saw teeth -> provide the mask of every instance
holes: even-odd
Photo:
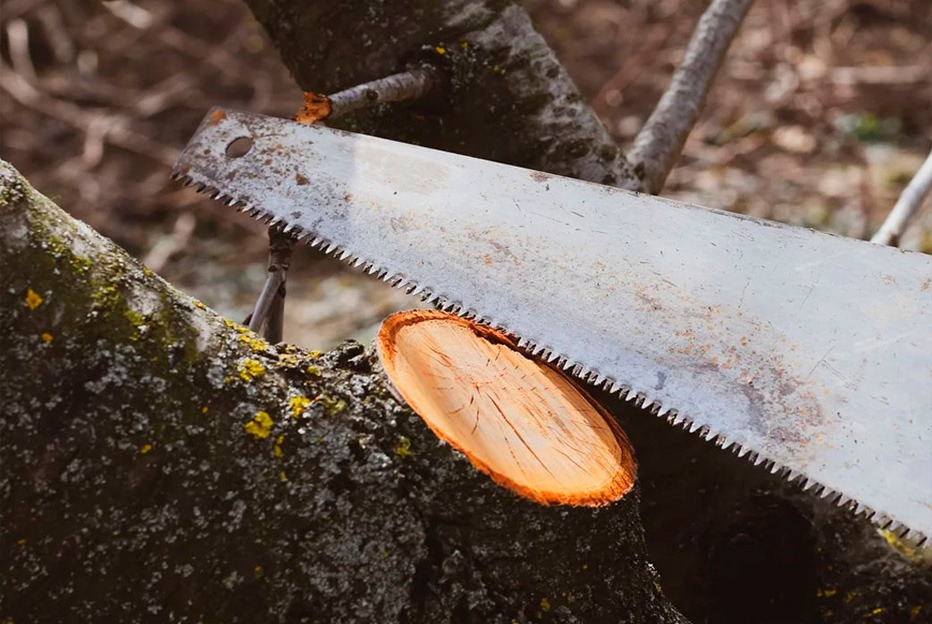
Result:
[[[757,454],[707,428],[703,428],[677,412],[609,377],[605,377],[527,338],[519,337],[516,342],[518,347],[535,356],[546,353],[547,360],[581,378],[628,402],[640,405],[668,421],[672,425],[694,433],[724,450],[763,466],[773,474],[781,474],[787,482],[793,483],[803,491],[810,491],[835,504],[844,507],[858,517],[863,517],[877,525],[885,527],[893,526],[904,537],[921,546],[929,541],[929,536],[901,525],[858,502]],[[187,174],[172,172],[172,178],[200,193],[205,193],[265,223],[278,223],[279,219],[247,201],[223,194],[212,186]],[[360,257],[353,256],[351,261],[353,265],[373,274],[410,295],[420,296],[425,300],[437,299],[426,286],[409,281],[404,275],[394,273]],[[312,248],[319,249],[328,256],[338,252],[342,260],[351,256],[335,244],[298,226],[287,225],[285,232],[298,231],[300,240]],[[486,318],[454,301],[443,300],[443,308],[466,318],[474,317],[479,322],[508,331],[493,319]]]

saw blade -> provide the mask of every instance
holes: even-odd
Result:
[[[297,236],[449,310],[501,328],[521,338],[521,346],[584,379],[638,401],[666,418],[809,487],[901,534],[921,541],[932,532],[932,262],[928,256],[430,149],[252,114],[216,109],[207,116],[176,165],[175,176],[267,222],[282,223]]]

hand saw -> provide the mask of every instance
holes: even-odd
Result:
[[[518,335],[521,346],[586,380],[638,401],[669,420],[820,491],[885,526],[919,540],[932,535],[932,257],[547,174],[372,137],[252,114],[216,109],[208,114],[176,164],[174,176],[265,221],[282,224],[294,235],[447,309]]]

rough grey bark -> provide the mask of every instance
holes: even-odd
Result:
[[[5,417],[0,419],[1,617],[17,622],[172,621],[268,622],[685,622],[665,599],[645,552],[636,493],[602,509],[542,507],[499,487],[432,435],[420,419],[391,399],[374,358],[355,342],[323,355],[287,346],[273,346],[172,288],[85,225],[68,217],[3,162],[0,166],[0,255],[4,349],[0,358]]]
[[[338,120],[335,124],[371,134],[601,183],[632,187],[639,183],[621,152],[520,7],[498,0],[457,0],[400,2],[391,0],[353,0],[337,3],[278,0],[246,0],[280,51],[283,61],[304,90],[329,94],[427,62],[441,67],[450,82],[442,97],[426,103],[387,106],[375,115],[367,113]]]

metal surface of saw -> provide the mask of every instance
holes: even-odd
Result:
[[[216,109],[209,114],[182,155],[174,175],[263,219],[284,222],[298,234],[395,284],[412,288],[458,313],[471,315],[518,335],[530,349],[592,381],[641,399],[675,422],[687,420],[706,437],[753,452],[794,479],[800,475],[852,507],[917,538],[932,535],[932,260],[927,256],[420,147],[257,115]]]

